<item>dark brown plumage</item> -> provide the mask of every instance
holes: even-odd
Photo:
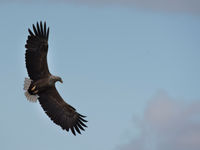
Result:
[[[29,77],[31,82],[26,92],[32,96],[37,95],[40,97],[38,99],[42,107],[45,112],[51,119],[55,123],[60,126],[67,131],[70,129],[75,136],[77,131],[80,135],[82,130],[84,130],[86,120],[82,118],[86,117],[76,112],[76,109],[71,106],[64,101],[58,92],[55,86],[55,82],[58,81],[62,82],[62,79],[59,77],[51,75],[49,71],[47,62],[48,44],[49,28],[46,28],[46,22],[44,22],[44,26],[41,22],[33,26],[33,32],[28,28],[29,35],[25,45],[26,49],[25,57],[26,61],[26,66]]]

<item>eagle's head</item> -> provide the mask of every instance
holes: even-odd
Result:
[[[63,83],[63,81],[61,77],[57,76],[52,76],[50,77],[51,79],[54,83],[58,81],[62,83]]]
[[[63,83],[63,82],[62,78],[58,76],[56,79],[56,81],[58,81],[62,83]]]

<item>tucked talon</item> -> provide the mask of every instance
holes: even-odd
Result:
[[[33,92],[33,94],[37,94],[38,90],[37,90]]]
[[[36,89],[36,85],[35,84],[31,90],[32,91],[34,91]]]

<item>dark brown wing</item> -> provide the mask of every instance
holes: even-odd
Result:
[[[34,25],[33,24],[33,29],[34,33],[29,29],[28,28],[29,34],[28,39],[27,39],[25,47],[26,47],[26,55],[25,53],[26,61],[26,66],[28,73],[29,77],[33,80],[37,80],[50,75],[47,62],[48,43],[49,27],[47,30],[46,27],[46,22],[44,22],[44,27],[41,21],[40,24],[38,22],[36,26]]]
[[[64,130],[70,131],[68,130],[71,129],[71,131],[75,136],[77,131],[80,135],[81,133],[80,129],[81,130],[84,130],[84,127],[88,127],[83,123],[88,121],[82,118],[86,117],[76,112],[75,108],[74,108],[65,102],[59,94],[55,87],[52,87],[45,91],[40,94],[39,95],[39,101],[42,107],[46,113],[51,119],[53,122],[62,127],[63,131]]]

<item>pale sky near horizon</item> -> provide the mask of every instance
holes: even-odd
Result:
[[[0,125],[1,129],[0,140],[0,149],[5,150],[17,149],[22,150],[53,150],[58,149],[83,150],[153,150],[189,150],[197,150],[200,146],[200,91],[200,49],[200,15],[198,11],[192,12],[187,9],[183,11],[170,11],[127,6],[113,5],[97,5],[87,3],[53,2],[46,5],[45,1],[41,3],[37,2],[25,3],[19,0],[18,2],[0,2],[0,42],[0,66],[1,70],[0,77],[0,89],[1,93],[0,110]],[[75,137],[70,133],[64,131],[50,120],[43,111],[39,103],[29,103],[24,96],[23,85],[24,77],[27,77],[24,59],[25,48],[24,47],[28,33],[27,29],[40,20],[45,21],[50,28],[48,62],[51,73],[62,77],[65,83],[56,85],[62,97],[82,114],[87,116],[88,126],[85,132]]]

